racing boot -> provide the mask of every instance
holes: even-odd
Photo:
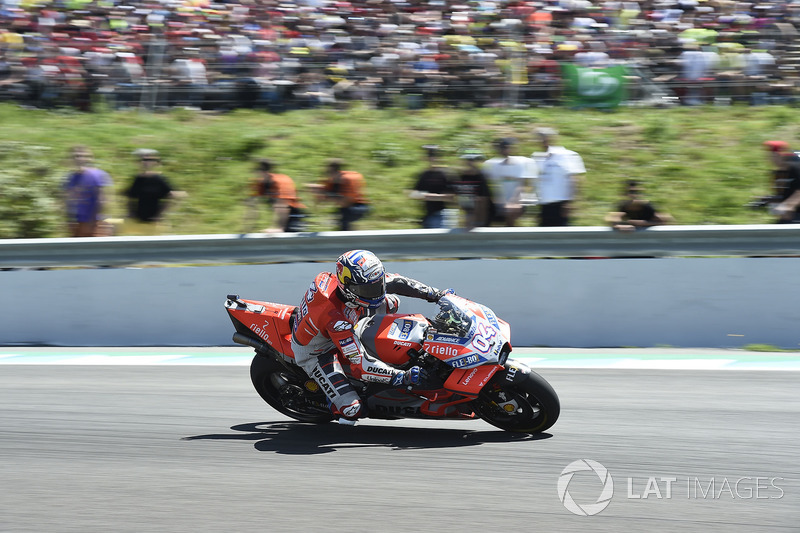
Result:
[[[357,419],[365,415],[366,411],[364,404],[358,399],[347,405],[340,408],[338,407],[329,399],[329,408],[339,424],[346,425],[355,425]]]

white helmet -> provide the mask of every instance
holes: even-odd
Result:
[[[371,252],[364,250],[353,250],[343,254],[337,259],[336,268],[336,274],[341,294],[346,301],[357,306],[373,309],[380,307],[385,299],[385,270],[380,260]]]

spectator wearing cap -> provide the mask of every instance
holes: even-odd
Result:
[[[565,226],[569,225],[572,205],[578,193],[580,178],[586,171],[582,158],[575,152],[554,144],[558,132],[551,128],[540,128],[535,131],[543,151],[534,153],[532,157],[536,163],[538,171],[537,190],[540,212],[539,225],[543,227]]]
[[[476,149],[467,149],[462,152],[460,159],[464,162],[464,166],[453,185],[458,198],[459,205],[464,215],[464,227],[470,229],[489,225],[489,207],[491,203],[491,189],[480,165],[485,159],[483,153]]]
[[[764,206],[778,201],[788,181],[787,162],[792,153],[787,142],[780,140],[771,140],[763,142],[763,145],[766,151],[768,160],[771,166],[770,175],[770,183],[771,195],[760,199]]]
[[[518,220],[523,215],[523,194],[532,188],[531,182],[537,178],[537,169],[533,160],[527,157],[513,155],[516,139],[508,137],[500,139],[494,143],[499,156],[488,160],[484,163],[482,168],[490,185],[492,193],[492,202],[490,208],[490,216],[492,221],[496,221],[508,226],[515,226]]]
[[[141,149],[134,152],[140,164],[140,169],[124,194],[128,200],[128,212],[129,218],[126,222],[124,232],[129,235],[157,235],[166,230],[162,222],[164,215],[173,200],[186,197],[186,193],[174,189],[166,178],[157,170],[160,163],[160,156],[156,150],[148,149]]]
[[[422,148],[425,152],[428,165],[419,175],[413,189],[408,195],[412,199],[424,201],[424,214],[421,224],[423,228],[432,229],[444,227],[444,213],[448,203],[454,200],[455,192],[449,170],[440,163],[440,150],[438,146],[427,145]]]

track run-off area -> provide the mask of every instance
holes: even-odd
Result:
[[[283,531],[656,531],[800,531],[800,354],[694,349],[518,349],[511,355],[534,368],[551,383],[561,398],[561,418],[547,433],[535,436],[509,434],[480,421],[362,420],[355,426],[298,424],[269,408],[251,387],[248,367],[253,352],[246,348],[108,348],[0,347],[0,532]]]

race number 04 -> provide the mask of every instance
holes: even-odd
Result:
[[[480,324],[479,329],[480,330],[479,334],[474,337],[471,343],[475,350],[481,353],[488,353],[493,345],[490,341],[496,335],[496,331],[492,328],[487,327],[485,324]]]

